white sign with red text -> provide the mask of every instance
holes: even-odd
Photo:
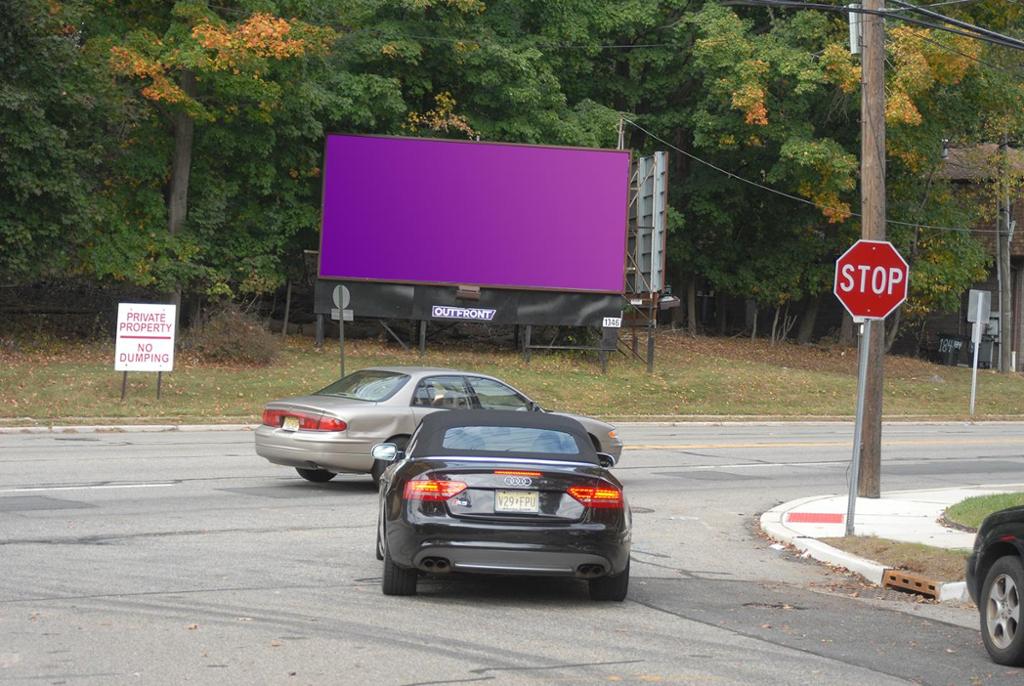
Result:
[[[173,370],[176,305],[156,304],[120,303],[118,309],[115,355],[115,371],[135,371],[164,372]]]

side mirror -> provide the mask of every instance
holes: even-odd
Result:
[[[380,443],[373,446],[371,453],[373,459],[387,462],[391,462],[397,459],[401,453],[396,444],[390,443]]]
[[[611,468],[615,466],[616,460],[611,454],[602,452],[597,453],[600,465],[605,468]]]
[[[544,408],[534,401],[530,401],[530,410],[534,412],[545,412]]]

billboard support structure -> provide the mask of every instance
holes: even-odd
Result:
[[[661,294],[665,288],[665,269],[667,225],[668,154],[663,150],[648,156],[638,158],[633,166],[630,179],[629,222],[625,288],[627,300],[633,309],[632,316],[627,317],[632,335],[631,354],[647,364],[647,372],[654,372],[655,336]],[[646,328],[647,340],[646,360],[637,353],[638,328]]]

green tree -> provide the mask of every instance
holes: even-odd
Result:
[[[106,216],[93,198],[101,184],[103,165],[111,153],[110,132],[119,118],[116,97],[105,78],[104,63],[91,59],[82,49],[81,21],[88,16],[88,6],[78,2],[52,3],[39,0],[0,3],[0,282],[21,282],[81,271],[81,253],[94,233],[103,225]]]

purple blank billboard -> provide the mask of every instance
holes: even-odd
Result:
[[[320,278],[408,283],[473,285],[526,289],[619,293],[623,290],[630,155],[627,151],[567,148],[331,134],[326,143],[320,263]]]

